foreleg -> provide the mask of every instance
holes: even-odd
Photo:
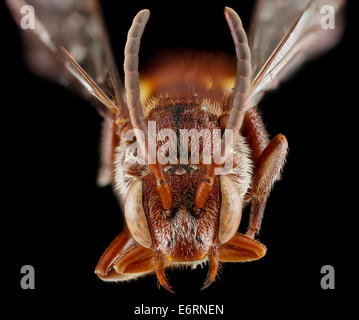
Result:
[[[287,141],[284,135],[279,134],[271,141],[261,154],[256,164],[252,183],[251,198],[251,211],[249,224],[246,235],[251,238],[254,238],[255,233],[259,232],[267,199],[269,195],[274,182],[279,178],[280,172],[284,164],[288,147]]]

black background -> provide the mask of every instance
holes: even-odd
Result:
[[[259,106],[271,137],[281,132],[287,136],[290,150],[282,181],[276,185],[268,201],[260,239],[268,248],[268,253],[261,261],[245,264],[225,264],[218,280],[204,292],[199,290],[206,275],[206,270],[168,271],[170,281],[176,291],[174,295],[157,288],[157,279],[152,276],[128,283],[104,283],[95,276],[94,269],[103,251],[122,228],[122,216],[110,187],[102,189],[96,186],[101,118],[89,104],[66,89],[34,75],[28,71],[23,61],[21,37],[3,2],[0,5],[1,48],[0,52],[1,76],[2,208],[2,227],[5,237],[2,264],[3,276],[10,284],[7,295],[16,300],[20,307],[15,309],[28,311],[32,305],[39,312],[49,305],[57,312],[67,311],[70,305],[78,312],[102,310],[106,318],[108,312],[114,311],[116,319],[133,318],[134,307],[143,304],[159,306],[175,306],[179,304],[224,304],[226,319],[232,311],[239,317],[246,311],[255,314],[272,309],[278,315],[284,312],[284,307],[291,307],[291,313],[306,313],[310,305],[321,312],[331,311],[352,286],[356,268],[352,259],[356,254],[350,235],[355,234],[356,191],[351,184],[356,178],[354,153],[357,143],[354,111],[357,107],[355,81],[351,79],[356,63],[354,45],[357,38],[352,0],[346,13],[347,24],[343,39],[336,48],[308,63],[288,81],[282,84],[277,91],[267,94]],[[164,48],[189,48],[212,51],[218,50],[233,54],[233,44],[223,14],[225,4],[237,10],[245,26],[249,25],[253,4],[248,1],[217,1],[213,4],[205,1],[178,2],[130,1],[125,5],[112,1],[103,1],[104,13],[118,66],[122,66],[125,36],[135,14],[142,8],[151,8],[151,18],[141,45],[141,66],[146,64],[154,54]],[[23,291],[20,286],[20,267],[26,264],[33,265],[36,271],[36,289]],[[325,290],[320,287],[320,268],[328,263],[336,268],[336,290]]]

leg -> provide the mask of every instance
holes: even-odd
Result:
[[[246,235],[253,239],[255,234],[259,232],[264,211],[266,202],[272,187],[274,183],[278,178],[285,161],[288,145],[286,138],[283,135],[279,134],[270,142],[261,154],[256,163],[251,192],[251,211],[249,224]]]
[[[95,271],[99,278],[105,281],[124,281],[136,278],[140,276],[154,271],[153,258],[153,254],[152,250],[140,246],[131,236],[128,230],[126,229],[117,236],[106,250],[100,259]]]
[[[266,130],[260,115],[255,108],[251,108],[246,114],[244,119],[243,126],[241,132],[247,139],[252,151],[252,159],[255,164],[257,162],[261,154],[270,142],[269,136]]]
[[[258,241],[257,241],[237,232],[234,237],[228,242],[222,245],[219,250],[219,260],[222,262],[245,262],[250,261],[257,260],[263,257],[266,253],[266,247]]]

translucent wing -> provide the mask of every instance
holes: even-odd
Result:
[[[252,56],[252,65],[253,75],[250,100],[252,105],[257,104],[265,91],[276,88],[279,83],[287,77],[306,60],[335,45],[341,35],[343,27],[341,13],[345,0],[258,0],[256,9],[251,27],[249,40]],[[334,21],[334,30],[330,27]],[[333,22],[327,20],[334,18]]]
[[[105,29],[99,4],[97,0],[6,0],[11,12],[21,28],[25,15],[29,13],[26,6],[31,6],[34,10],[35,28],[23,30],[24,37],[27,49],[26,55],[30,67],[39,74],[59,82],[64,85],[72,85],[77,84],[77,88],[86,96],[94,97],[107,114],[107,110],[104,106],[121,115],[125,114],[126,110],[122,95],[122,88],[115,63],[112,55],[107,34]]]

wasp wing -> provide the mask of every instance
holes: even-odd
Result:
[[[265,91],[276,88],[280,81],[284,80],[306,60],[335,45],[342,33],[343,26],[342,13],[345,0],[259,0],[256,7],[250,30],[249,43],[252,55],[252,64],[253,76],[250,94],[250,102],[253,106],[258,103]]]
[[[9,8],[20,28],[24,29],[24,19],[34,19],[34,28],[26,28],[23,32],[26,48],[26,55],[28,63],[31,69],[42,76],[52,79],[64,85],[78,88],[85,97],[95,97],[96,104],[101,106],[102,113],[107,113],[107,107],[123,115],[126,109],[122,96],[122,87],[114,60],[111,51],[108,36],[104,26],[101,9],[97,0],[66,0],[62,1],[52,0],[6,0]],[[33,13],[33,17],[28,16]]]

